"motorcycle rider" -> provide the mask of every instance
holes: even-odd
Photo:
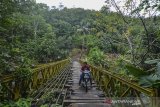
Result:
[[[90,71],[90,66],[86,63],[88,62],[84,62],[82,67],[81,68],[81,72],[80,76],[79,85],[80,85],[82,80],[84,80],[84,73],[82,73],[86,70]],[[90,79],[89,77],[90,81],[91,86],[92,84],[91,75],[89,75]]]

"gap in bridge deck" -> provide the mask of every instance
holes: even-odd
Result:
[[[72,86],[71,88],[73,91],[69,99],[65,99],[63,103],[70,104],[70,107],[72,106],[73,107],[91,107],[89,106],[94,107],[109,107],[105,102],[104,104],[105,100],[105,97],[100,97],[100,96],[105,94],[100,90],[99,91],[97,85],[93,84],[93,85],[91,88],[89,85],[89,89],[86,93],[84,87],[80,86],[79,87],[79,82],[81,71],[80,73],[81,66],[79,62],[75,61],[73,61],[73,65],[71,70],[73,71],[72,80],[73,84],[72,82]],[[92,83],[94,83],[93,80]]]

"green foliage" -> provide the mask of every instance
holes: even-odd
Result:
[[[160,1],[158,0],[151,0],[153,1],[146,0],[142,0],[137,9],[135,9],[140,11],[144,10],[142,11],[147,10],[145,11],[150,10],[156,10],[160,11]]]
[[[5,107],[31,107],[31,100],[29,97],[28,99],[20,98],[17,102],[9,101],[3,102],[5,103],[0,103],[0,106]]]
[[[159,62],[160,62],[160,59],[153,59],[155,60],[150,60],[144,62],[147,64],[155,64]]]
[[[97,47],[92,48],[89,52],[88,57],[88,58],[90,62],[96,65],[101,65],[104,59],[104,53]]]
[[[28,53],[30,57],[30,58],[38,60],[38,62],[42,63],[45,62],[54,60],[57,56],[56,55],[57,50],[56,47],[55,35],[51,33],[50,34],[46,34],[42,36],[44,37],[38,38],[36,40],[30,41],[31,42],[27,43],[26,50],[24,51],[29,52],[31,53]]]
[[[160,76],[156,74],[151,74],[153,75],[145,76],[141,77],[139,83],[141,86],[145,87],[149,87],[160,88],[160,78],[159,80]]]
[[[48,107],[48,105],[46,103],[45,105],[41,105],[40,107]]]
[[[141,76],[139,83],[141,85],[145,87],[149,87],[160,88],[160,64],[159,59],[155,59],[155,60],[146,61],[147,64],[153,64],[157,63],[156,69],[155,73],[150,74],[152,75],[145,76]]]
[[[17,106],[20,107],[30,107],[31,106],[31,102],[30,99],[19,99],[16,103]]]
[[[129,74],[135,75],[133,76],[137,77],[141,77],[145,75],[147,75],[147,73],[141,69],[136,67],[132,65],[126,65],[127,70],[128,68]]]
[[[90,49],[95,47],[96,46],[100,47],[101,46],[100,41],[98,37],[93,35],[75,35],[77,36],[73,37],[73,43],[74,43],[76,47],[81,47],[83,44],[86,49],[87,47],[87,50],[91,50]]]

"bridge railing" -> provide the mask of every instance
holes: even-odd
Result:
[[[17,99],[23,96],[24,96],[32,90],[34,90],[38,88],[41,84],[47,81],[47,79],[48,79],[57,74],[65,65],[69,63],[69,59],[65,59],[67,60],[64,60],[52,63],[46,64],[39,66],[31,71],[33,71],[31,78],[27,79],[19,78],[14,77],[16,76],[11,75],[7,75],[1,78],[0,79],[0,83],[1,87],[0,92],[0,101],[6,99]]]
[[[112,98],[110,97],[115,98],[123,98],[127,97],[128,99],[128,97],[133,98],[133,97],[139,99],[139,100],[141,103],[142,107],[145,107],[144,100],[143,100],[145,95],[146,96],[150,98],[154,98],[157,97],[157,94],[155,90],[151,88],[146,88],[142,87],[137,83],[133,82],[130,80],[125,79],[119,75],[115,73],[110,72],[105,70],[104,69],[93,66],[91,66],[91,68],[92,74],[94,79],[101,89],[105,92],[106,96]],[[156,105],[155,104],[155,100],[151,102],[153,103],[152,104]]]

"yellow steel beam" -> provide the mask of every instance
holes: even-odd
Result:
[[[0,84],[5,85],[7,86],[5,87],[8,87],[8,89],[7,89],[5,93],[8,92],[6,93],[10,93],[11,90],[13,90],[12,93],[13,95],[14,93],[14,99],[19,99],[17,98],[21,97],[21,91],[20,89],[21,85],[29,85],[24,87],[28,87],[30,89],[32,88],[33,89],[37,88],[38,84],[40,80],[41,79],[43,80],[41,81],[45,81],[45,80],[50,78],[51,76],[55,75],[59,72],[61,68],[63,68],[65,64],[69,63],[69,61],[71,60],[67,59],[65,60],[64,60],[52,63],[44,64],[37,66],[37,68],[32,69],[32,76],[31,80],[24,80],[24,83],[22,83],[18,85],[16,84],[18,83],[13,84],[13,82],[16,82],[17,78],[13,75],[7,75],[1,78],[0,79]],[[44,77],[43,78],[40,78],[40,75]],[[9,87],[11,87],[14,89],[10,89]]]
[[[120,78],[118,74],[114,73],[114,74],[105,70],[104,69],[93,66],[91,66],[91,69],[97,70],[95,71],[94,72],[98,71],[97,72],[99,71],[100,72],[104,75],[107,75],[118,81],[123,82],[121,83],[128,85],[126,86],[130,87],[135,90],[146,94],[150,96],[156,96],[156,94],[154,90],[150,88],[146,88],[142,87],[139,85],[135,83],[133,83],[129,80],[121,78]],[[98,76],[97,74],[96,76]]]

